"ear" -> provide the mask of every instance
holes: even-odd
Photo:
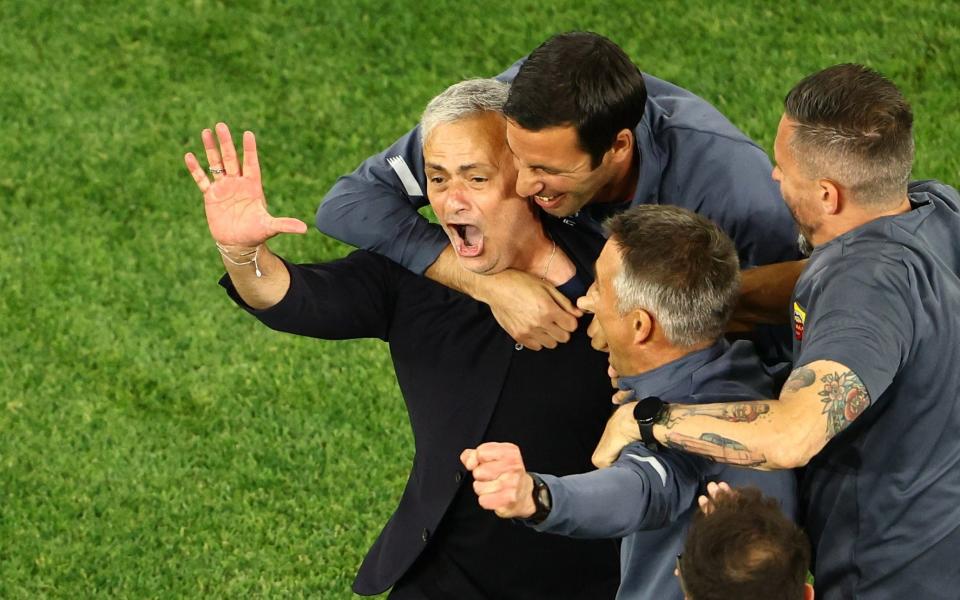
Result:
[[[610,150],[612,162],[620,162],[632,160],[635,145],[634,140],[634,132],[629,129],[621,129],[618,133]]]
[[[842,189],[833,180],[827,179],[819,179],[818,184],[820,191],[820,201],[823,212],[828,215],[836,215],[843,207],[843,202]]]
[[[651,341],[654,328],[654,323],[652,315],[645,310],[640,308],[632,310],[627,316],[633,336],[631,341],[635,345],[642,345]]]

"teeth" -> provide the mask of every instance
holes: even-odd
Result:
[[[542,202],[549,202],[553,200],[557,196],[552,196],[534,195],[534,198]]]

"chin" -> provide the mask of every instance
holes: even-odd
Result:
[[[481,255],[477,257],[459,257],[459,264],[465,269],[479,275],[491,275],[503,271],[504,267],[499,266],[496,260],[490,259]]]

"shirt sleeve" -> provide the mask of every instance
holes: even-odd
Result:
[[[913,336],[912,311],[910,307],[908,271],[904,264],[888,260],[865,260],[861,257],[841,259],[830,267],[831,271],[811,298],[804,327],[804,335],[796,365],[806,365],[819,360],[835,361],[851,369],[865,385],[873,405],[877,403],[907,359]]]
[[[322,264],[294,265],[284,261],[290,274],[290,286],[285,296],[274,306],[261,310],[254,310],[242,300],[228,275],[224,275],[220,282],[234,302],[272,329],[293,334],[331,340],[365,338],[377,338],[387,341],[396,300],[395,271],[400,269],[384,258],[358,250],[345,258]]]
[[[689,129],[673,130],[674,157],[671,168],[662,181],[660,198],[703,215],[715,222],[734,241],[742,267],[748,267],[799,259],[796,225],[780,194],[778,186],[771,178],[772,166],[766,152],[746,141]]]
[[[668,449],[654,453],[638,442],[626,446],[617,461],[611,467],[586,473],[560,477],[540,475],[550,490],[552,502],[551,511],[543,522],[531,526],[540,531],[581,538],[612,538],[623,537],[639,530],[656,529],[671,523],[692,506],[700,489],[700,474],[708,463],[702,458]]]
[[[426,205],[426,182],[419,126],[399,139],[385,151],[367,159],[352,173],[339,178],[324,198],[317,212],[316,225],[321,232],[351,245],[380,254],[421,275],[436,259],[449,242],[440,227],[431,223],[418,213],[418,209]]]

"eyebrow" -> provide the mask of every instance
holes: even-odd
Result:
[[[564,171],[546,165],[536,164],[526,166],[529,167],[527,168],[542,170],[549,172],[552,174],[558,174],[564,172]],[[510,145],[508,140],[505,140],[505,144],[510,151],[515,157],[517,156]]]
[[[457,168],[457,172],[461,173],[469,171],[478,168],[491,166],[483,163],[471,163],[469,164],[462,165]],[[441,165],[434,163],[430,163],[429,162],[425,163],[425,168],[446,172],[448,171]]]

